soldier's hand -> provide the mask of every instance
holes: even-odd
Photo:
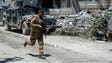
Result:
[[[48,27],[46,30],[46,33],[50,32],[49,31]]]
[[[40,28],[42,28],[42,26],[40,25],[37,26]]]
[[[42,28],[42,26],[41,25],[33,24],[32,25],[33,27]]]

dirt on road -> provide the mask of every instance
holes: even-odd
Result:
[[[45,39],[46,45],[45,43],[45,48],[46,58],[47,56],[46,60],[39,59],[38,56],[38,44],[37,44],[34,46],[33,47],[29,46],[25,47],[26,48],[22,47],[22,44],[26,41],[24,40],[29,40],[29,36],[25,36],[19,33],[16,32],[18,32],[17,29],[15,33],[15,30],[11,31],[12,32],[8,31],[6,31],[2,28],[4,27],[0,27],[0,54],[1,52],[0,57],[0,63],[111,63],[112,54],[111,49],[112,46],[111,45],[112,43],[95,43],[91,41],[92,42],[89,42],[84,39],[80,39],[76,37],[57,36],[47,36],[47,39]],[[65,45],[62,45],[64,41]],[[75,46],[73,45],[70,44],[75,44]],[[72,47],[72,48],[70,47],[71,45]],[[93,50],[93,51],[91,50],[92,48]],[[99,52],[100,50],[101,54]],[[98,52],[99,54],[96,53]],[[69,45],[68,43],[69,41]],[[105,59],[106,58],[108,59]]]

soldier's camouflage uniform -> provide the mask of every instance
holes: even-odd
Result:
[[[36,40],[38,40],[39,50],[39,55],[40,55],[44,54],[43,47],[44,47],[43,36],[43,25],[42,27],[43,23],[43,20],[39,18],[38,14],[37,16],[34,16],[31,21],[31,27],[30,38],[30,42],[28,44],[32,46],[35,45]],[[44,30],[44,32],[45,32],[45,31]]]

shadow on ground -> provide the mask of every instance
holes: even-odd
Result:
[[[6,63],[11,62],[20,61],[24,59],[24,58],[19,57],[15,57],[13,58],[4,58],[2,61],[0,58],[0,63]]]
[[[11,29],[11,33],[12,32],[20,34],[24,34],[22,32],[22,30],[16,29]],[[28,34],[27,34],[25,35],[30,35]]]
[[[11,32],[22,34],[22,31],[17,29],[11,29]]]
[[[33,57],[39,57],[39,55],[31,54],[32,53],[27,53],[27,55],[29,55]],[[46,57],[50,57],[52,55],[48,54],[45,54]]]

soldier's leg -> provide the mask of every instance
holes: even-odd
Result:
[[[43,37],[39,38],[38,37],[38,41],[39,49],[39,55],[44,55],[44,46]]]
[[[39,38],[38,38],[39,50],[39,58],[43,59],[47,59],[46,58],[44,54],[44,46],[43,37]]]
[[[29,40],[31,41],[26,43],[32,46],[34,46],[36,41],[36,39],[31,39]]]
[[[36,44],[35,43],[37,38],[37,33],[36,32],[31,30],[30,35],[30,41],[28,42],[27,40],[24,44],[24,48],[27,44],[32,46]]]
[[[29,43],[28,41],[25,41],[24,46],[25,47],[27,45],[34,46],[36,41],[36,39],[30,39]]]
[[[31,33],[30,36],[30,41],[26,41],[24,44],[24,48],[26,45],[31,45],[31,46],[35,45],[36,40],[36,36],[34,34],[36,33]]]

